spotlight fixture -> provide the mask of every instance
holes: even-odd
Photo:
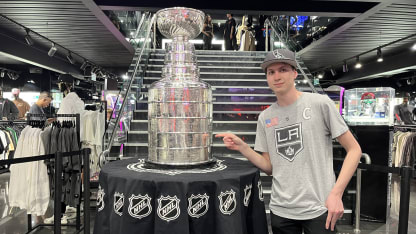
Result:
[[[71,64],[75,64],[75,60],[73,58],[71,54],[71,52],[68,52],[67,58],[68,60]]]
[[[356,57],[356,62],[355,67],[356,69],[360,69],[362,66],[361,62],[360,64],[359,56]]]
[[[86,60],[85,59],[80,68],[80,69],[84,71],[85,71],[85,70],[88,65],[88,61]]]
[[[54,55],[57,51],[57,46],[56,48],[55,43],[52,43],[52,47],[50,48],[48,52],[48,56],[53,57]]]
[[[348,66],[346,61],[344,61],[343,67],[343,71],[344,73],[348,72]]]
[[[377,50],[377,62],[383,62],[383,58],[380,46]]]
[[[1,70],[0,75],[0,76],[2,79],[5,75],[5,71],[3,70]]]
[[[416,51],[416,43],[414,43],[412,47],[411,47],[413,51]]]
[[[334,78],[337,74],[335,69],[333,68],[331,68],[330,71],[333,77],[334,75]]]
[[[324,76],[324,72],[319,72],[321,73],[318,73],[317,77],[318,79],[322,79]]]
[[[26,30],[25,40],[28,45],[30,46],[34,45],[34,44],[33,40],[30,35],[29,36],[30,30],[28,28],[24,29]]]

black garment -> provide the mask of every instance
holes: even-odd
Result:
[[[212,32],[211,34],[213,28],[211,23],[211,25],[210,26],[208,23],[206,27],[205,25],[205,31],[212,36],[208,36],[204,34],[203,35],[203,43],[204,41],[203,49],[206,50],[210,50],[212,46],[212,41],[213,37]]]
[[[334,231],[325,229],[326,219],[328,214],[326,213],[314,219],[308,220],[294,220],[281,217],[274,214],[270,211],[272,230],[273,234],[303,234],[301,233],[310,234],[325,234],[336,233],[336,227]],[[302,232],[302,228],[303,230],[305,232]]]
[[[228,50],[235,50],[237,49],[236,36],[235,37],[236,29],[236,23],[234,19],[235,18],[232,18],[227,20],[225,26],[224,35],[225,49]],[[232,39],[230,39],[231,30],[234,26],[234,29],[232,35]]]
[[[15,104],[11,101],[7,99],[3,98],[0,98],[0,119],[2,119],[4,117],[8,119],[9,120],[13,120],[17,118],[18,117],[19,111]]]
[[[150,234],[154,233],[187,234],[268,234],[266,216],[261,186],[259,170],[249,162],[231,158],[224,158],[218,157],[222,164],[226,166],[223,170],[209,171],[198,173],[185,173],[172,175],[155,172],[143,171],[139,168],[137,172],[128,168],[137,168],[144,164],[136,159],[130,159],[115,161],[107,164],[102,168],[99,178],[99,188],[97,200],[97,212],[94,227],[94,234],[111,234],[138,233]],[[202,195],[208,199],[202,202]],[[166,172],[173,171],[161,169]],[[169,206],[166,199],[170,200]],[[179,199],[174,202],[173,198]],[[170,208],[170,212],[165,211]]]

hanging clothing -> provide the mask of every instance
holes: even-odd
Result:
[[[31,214],[39,216],[45,214],[50,199],[49,192],[49,182],[46,164],[42,161],[35,161],[26,163],[14,164],[10,166],[10,171],[9,204],[13,207],[18,207],[22,209],[26,209],[28,214]],[[36,155],[44,155],[46,151],[42,143],[41,145],[40,137],[42,130],[38,128],[33,128],[30,126],[26,126],[23,130],[19,139],[14,157],[19,158],[30,157]]]

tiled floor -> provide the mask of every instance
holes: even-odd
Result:
[[[0,234],[22,234],[27,232],[27,216],[25,211],[13,209],[10,213],[10,209],[6,206],[7,202],[7,197],[6,195],[7,191],[6,186],[8,182],[8,175],[2,174],[4,175],[0,175],[0,214],[2,218],[0,220]],[[385,225],[385,223],[361,222],[361,234],[393,234],[398,233],[398,215],[396,207],[399,204],[392,202],[391,217]],[[408,233],[416,233],[416,210],[416,180],[412,180],[410,203],[410,211],[408,225]],[[350,225],[338,225],[338,233],[343,234],[354,234],[354,227]],[[48,234],[53,233],[53,227],[42,227],[30,233],[43,234]],[[62,227],[62,234],[70,233],[74,233],[75,229],[74,227]],[[91,211],[91,228],[90,233],[93,233],[93,229],[95,216],[95,212],[93,208]],[[397,178],[393,178],[393,182],[398,179]]]

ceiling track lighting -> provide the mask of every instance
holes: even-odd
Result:
[[[85,71],[85,70],[88,65],[88,61],[86,60],[85,59],[80,68],[80,69],[84,71]]]
[[[49,49],[48,54],[49,57],[53,57],[54,55],[57,51],[58,50],[56,46],[55,47],[55,43],[52,43],[52,47]]]
[[[3,70],[1,70],[0,75],[0,76],[2,79],[5,75],[5,71]]]
[[[344,73],[348,72],[348,66],[346,61],[344,61],[343,67],[343,71]]]
[[[356,63],[354,67],[357,69],[359,69],[363,66],[362,65],[359,59],[359,56],[357,56],[356,59]]]
[[[68,60],[71,64],[75,64],[75,60],[73,58],[71,54],[71,52],[68,52],[67,58]]]
[[[330,71],[333,77],[335,77],[337,74],[336,70],[333,68],[331,68]]]
[[[24,38],[25,38],[26,43],[30,46],[33,46],[34,45],[34,41],[33,40],[29,34],[30,33],[30,29],[26,28],[25,31],[26,29],[26,34]]]
[[[321,73],[320,71],[317,75],[318,80],[319,79],[322,79],[323,78],[325,73],[324,72],[323,70]]]
[[[411,47],[413,51],[416,51],[416,43],[414,43],[412,47]]]
[[[377,62],[383,62],[383,58],[380,46],[377,50]]]

